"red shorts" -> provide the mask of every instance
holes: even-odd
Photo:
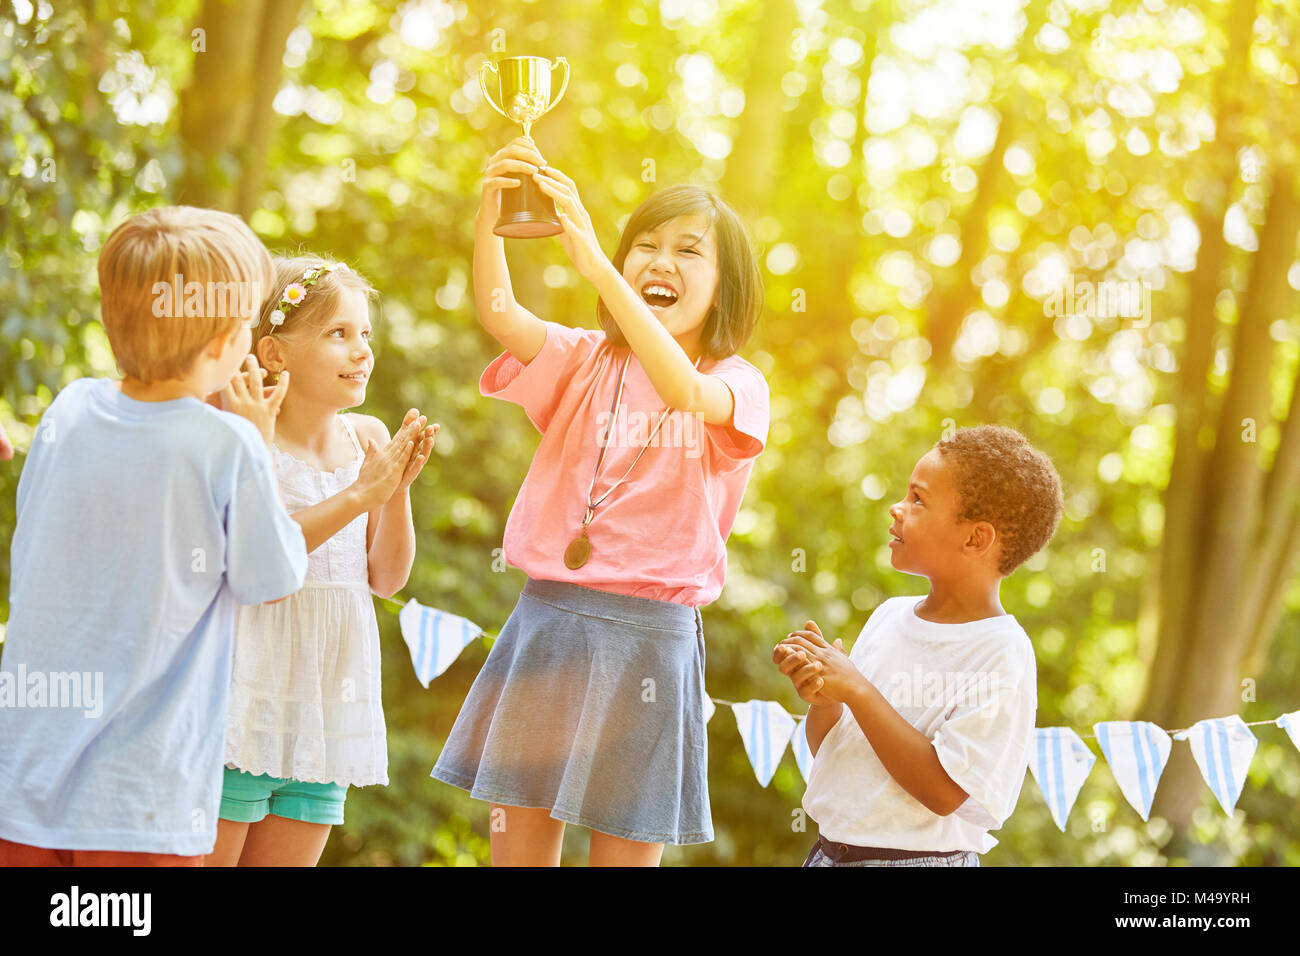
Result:
[[[0,839],[0,867],[135,867],[158,866],[204,866],[204,855],[188,856],[158,853],[93,850],[63,850],[43,848]]]

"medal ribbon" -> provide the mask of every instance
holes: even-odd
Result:
[[[617,416],[621,406],[621,401],[627,369],[631,358],[630,353],[624,362],[611,411],[611,421],[601,441],[601,450],[587,495],[587,506],[585,516],[580,531],[580,537],[585,536],[586,529],[594,516],[595,510],[630,474],[660,429],[671,409],[666,407],[660,416],[654,428],[639,451],[635,459],[622,476],[609,487],[600,497],[593,501],[592,494],[609,446],[610,431],[617,423]],[[694,362],[694,367],[697,371],[703,355]]]

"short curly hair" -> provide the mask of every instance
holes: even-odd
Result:
[[[1058,525],[1063,509],[1063,495],[1059,476],[1050,458],[1032,447],[1020,432],[1001,426],[984,425],[957,430],[934,446],[951,467],[958,496],[958,521],[987,521],[993,525],[1002,544],[999,571],[1003,576],[1009,575],[1050,541]]]

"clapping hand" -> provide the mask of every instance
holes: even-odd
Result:
[[[440,425],[434,423],[416,432],[416,445],[399,482],[393,496],[403,493],[408,489],[429,459]],[[421,423],[426,419],[414,408],[407,411],[402,427],[406,426],[418,419]]]
[[[773,659],[783,674],[790,678],[801,698],[811,704],[822,706],[832,706],[843,701],[845,691],[853,679],[843,670],[846,665],[853,675],[860,675],[849,660],[840,640],[836,639],[833,645],[825,641],[816,622],[809,620],[803,630],[793,632],[774,648]]]
[[[356,480],[351,487],[363,510],[370,511],[385,504],[407,486],[427,460],[427,449],[422,460],[417,455],[417,445],[432,447],[432,436],[425,436],[425,417],[413,409],[406,414],[403,425],[381,449],[371,437],[366,442],[364,458]]]
[[[242,371],[237,372],[220,392],[220,408],[246,418],[257,426],[268,446],[273,446],[275,423],[289,386],[289,374],[287,370],[280,373],[275,386],[263,386],[262,379],[266,373],[259,365],[255,356],[250,354],[246,357]]]

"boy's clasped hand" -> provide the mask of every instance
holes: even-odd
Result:
[[[832,643],[826,642],[816,622],[808,620],[803,630],[794,631],[774,648],[773,659],[783,674],[790,678],[801,698],[811,704],[821,706],[833,706],[844,702],[857,684],[863,680],[862,674],[851,661],[838,638]]]

